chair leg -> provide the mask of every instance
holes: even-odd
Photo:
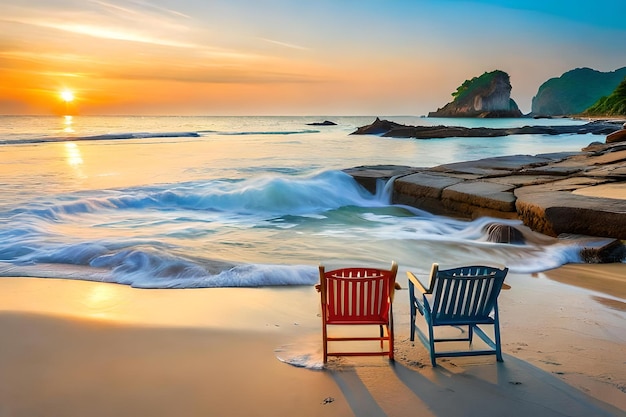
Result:
[[[498,362],[503,362],[503,360],[501,350],[500,330],[499,323],[499,316],[498,312],[497,303],[495,307],[494,324],[494,334],[496,349],[496,358]]]
[[[430,350],[429,348],[430,353],[431,363],[433,367],[436,366],[435,350],[435,346],[434,333],[433,326],[429,323],[428,322],[429,332],[429,338]]]
[[[394,359],[394,326],[393,313],[392,306],[390,306],[390,308],[389,315],[390,313],[388,329],[389,343],[389,358],[392,362]]]
[[[469,343],[471,346],[473,339],[473,325],[469,325],[468,328],[468,337]]]
[[[326,364],[327,362],[328,354],[328,350],[327,343],[328,345],[327,334],[327,329],[325,324],[324,323],[322,327],[323,329],[323,363]]]
[[[389,358],[392,362],[394,359],[394,341],[393,324],[390,324],[392,325],[388,328],[389,342]]]
[[[414,341],[415,337],[415,329],[416,323],[415,325],[416,317],[416,310],[414,298],[412,294],[413,288],[412,289],[413,284],[411,283],[409,284],[411,293],[410,300],[410,341]]]

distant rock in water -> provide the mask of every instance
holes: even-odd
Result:
[[[315,122],[309,123],[306,125],[315,126],[333,126],[337,124],[331,121],[326,120],[323,122]]]
[[[429,113],[428,117],[477,117],[486,118],[509,117],[522,117],[522,113],[513,99],[511,99],[510,94],[512,89],[509,76],[506,72],[496,70],[488,73],[486,72],[480,76],[465,81],[462,85],[458,87],[456,92],[452,93],[454,100],[443,107],[434,112]]]
[[[351,134],[360,134],[364,135],[369,134],[377,135],[378,134],[384,134],[391,131],[395,129],[407,127],[406,126],[392,121],[386,120],[381,120],[378,116],[372,124],[360,127],[354,132]]]
[[[380,135],[386,137],[426,139],[456,137],[494,137],[525,134],[559,135],[564,134],[600,134],[607,135],[619,130],[620,126],[619,122],[609,121],[595,121],[582,125],[540,126],[528,126],[508,128],[489,128],[481,127],[471,128],[459,126],[409,126],[386,120],[377,119],[371,124],[360,127],[351,134],[356,135]]]
[[[549,79],[540,86],[536,95],[532,100],[531,114],[535,116],[559,116],[580,114],[593,105],[602,97],[610,95],[626,76],[626,66],[612,72],[602,72],[587,68],[578,68],[567,72],[556,78]]]

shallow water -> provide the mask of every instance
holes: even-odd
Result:
[[[406,207],[391,206],[383,186],[375,196],[366,191],[340,169],[362,165],[389,164],[424,166],[503,155],[575,151],[603,137],[591,135],[521,135],[496,138],[401,139],[350,135],[357,127],[373,122],[374,117],[13,117],[3,116],[0,131],[0,177],[3,185],[0,209],[0,274],[42,275],[117,282],[140,287],[196,287],[312,284],[317,281],[317,264],[323,263],[329,266],[356,263],[386,266],[394,259],[404,269],[427,272],[432,262],[449,263],[499,262],[518,272],[539,271],[578,260],[578,248],[535,235],[527,245],[505,245],[486,242],[484,227],[494,218],[467,222],[436,216]],[[400,117],[389,118],[405,124],[438,124],[497,127],[533,124],[567,124],[584,122],[568,120],[506,119],[502,120],[462,119],[451,120]],[[311,126],[306,123],[332,119],[338,126]],[[496,220],[501,223],[516,224],[520,222]]]

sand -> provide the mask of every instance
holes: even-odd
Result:
[[[494,357],[440,359],[436,368],[431,367],[425,348],[408,340],[409,322],[407,290],[397,291],[394,306],[396,337],[396,362],[391,364],[385,357],[333,359],[326,370],[305,369],[281,362],[278,358],[303,358],[314,364],[322,360],[318,295],[312,287],[169,290],[142,290],[114,284],[37,278],[0,278],[0,416],[460,416],[626,416],[626,325],[626,264],[604,265],[571,265],[538,274],[509,274],[506,281],[511,287],[500,295],[504,363],[497,363]],[[405,270],[400,269],[399,282],[406,288]]]

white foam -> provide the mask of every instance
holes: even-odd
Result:
[[[296,367],[309,369],[312,370],[320,370],[324,369],[322,346],[321,340],[314,341],[302,340],[295,343],[281,346],[275,349],[275,354],[278,360],[285,363]]]

